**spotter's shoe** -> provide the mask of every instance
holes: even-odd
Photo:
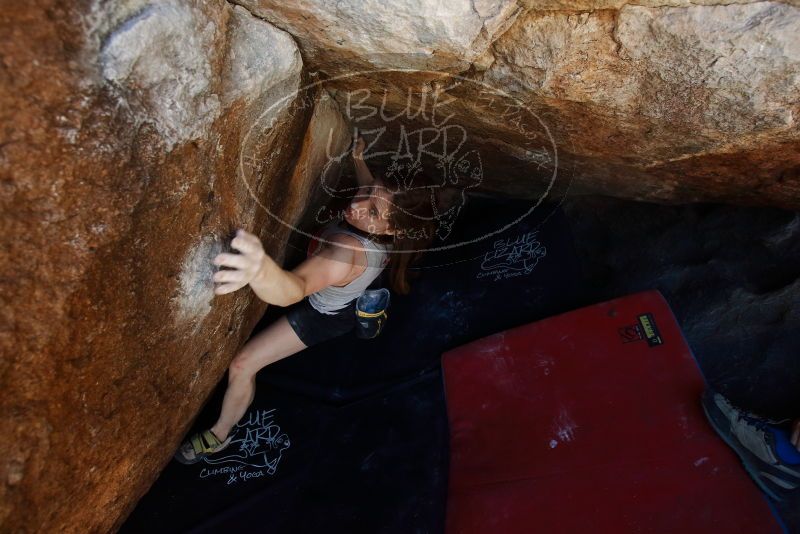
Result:
[[[780,427],[781,422],[763,418],[741,410],[733,405],[721,394],[706,390],[702,399],[702,405],[709,421],[720,436],[739,456],[746,470],[756,483],[768,496],[777,501],[785,500],[800,488],[800,452],[791,444],[787,431]]]

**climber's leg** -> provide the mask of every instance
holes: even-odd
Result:
[[[209,430],[192,436],[181,445],[174,458],[183,463],[194,463],[225,448],[230,442],[230,434],[232,429],[245,413],[255,397],[255,376],[260,369],[274,362],[329,339],[343,335],[353,330],[355,326],[355,299],[334,314],[323,314],[312,308],[307,297],[286,309],[286,314],[250,339],[236,356],[229,367],[228,385],[223,401],[220,417]]]
[[[210,429],[221,441],[225,441],[231,429],[242,417],[253,400],[255,393],[255,376],[260,369],[274,362],[303,350],[306,346],[297,335],[284,315],[250,339],[232,361],[228,372],[228,386],[223,400],[220,418]]]

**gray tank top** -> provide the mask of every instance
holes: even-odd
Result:
[[[354,299],[359,297],[388,264],[391,246],[375,242],[357,233],[347,229],[345,223],[334,221],[320,233],[320,238],[324,239],[335,233],[344,233],[358,238],[365,250],[367,257],[367,265],[362,274],[343,287],[329,286],[309,295],[309,302],[313,308],[322,313],[333,314],[345,307]],[[319,247],[314,253],[318,253]]]

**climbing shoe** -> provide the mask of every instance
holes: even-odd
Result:
[[[205,457],[225,449],[231,442],[232,436],[230,436],[224,441],[220,441],[211,430],[206,430],[202,432],[193,434],[188,440],[183,443],[174,456],[177,461],[184,464],[193,464],[199,462]]]
[[[357,298],[355,311],[357,320],[356,333],[358,338],[365,339],[370,339],[378,336],[385,324],[388,318],[387,311],[390,299],[390,293],[388,289],[384,288],[370,290],[365,290],[363,294]]]
[[[766,419],[739,409],[721,394],[706,390],[702,399],[702,406],[709,421],[720,436],[739,456],[747,472],[764,492],[776,501],[783,501],[800,487],[800,453],[791,443],[787,432],[781,425],[785,422]]]

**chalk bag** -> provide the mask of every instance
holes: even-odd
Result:
[[[357,320],[356,333],[358,338],[365,339],[369,339],[377,337],[388,319],[387,310],[390,299],[390,291],[385,288],[367,290],[357,298],[355,311]]]

